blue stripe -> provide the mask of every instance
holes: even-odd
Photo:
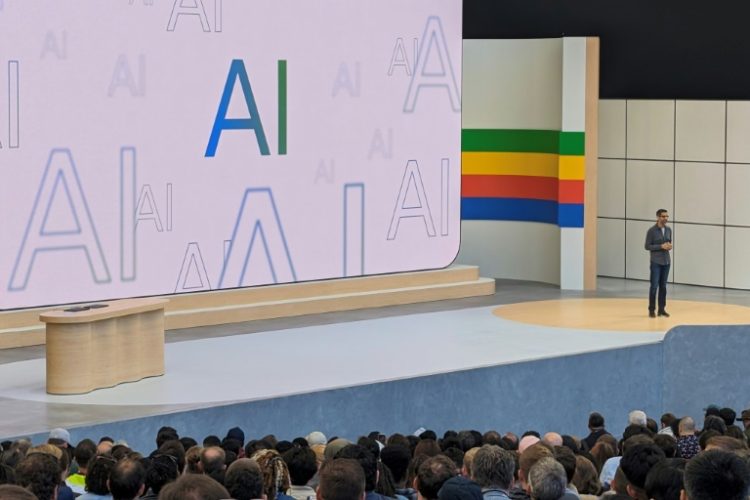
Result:
[[[558,213],[558,225],[561,227],[584,228],[584,204],[559,204]]]
[[[557,201],[513,198],[462,198],[461,202],[462,212],[461,219],[466,220],[504,220],[538,222],[557,224],[558,220],[558,205]]]
[[[556,201],[514,198],[462,198],[461,204],[462,210],[461,220],[502,220],[536,222],[554,224],[560,227],[571,227],[580,228],[584,227],[584,204],[558,204]]]

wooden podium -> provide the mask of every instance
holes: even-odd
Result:
[[[129,299],[51,311],[40,315],[40,320],[46,324],[46,378],[47,394],[78,394],[164,374],[164,309],[169,300],[154,298]]]

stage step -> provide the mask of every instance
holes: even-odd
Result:
[[[307,282],[164,296],[170,300],[165,312],[165,326],[167,330],[312,314],[489,295],[495,292],[495,279],[479,277],[478,266],[454,265],[445,269]],[[44,344],[44,326],[38,319],[40,314],[53,308],[0,312],[0,349]]]

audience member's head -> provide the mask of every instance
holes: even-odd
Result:
[[[549,457],[553,457],[553,452],[548,446],[541,442],[537,442],[537,443],[527,448],[520,454],[518,476],[519,480],[524,488],[528,492],[530,488],[528,477],[531,467],[542,458]]]
[[[647,423],[647,417],[646,413],[641,410],[634,410],[629,413],[628,420],[629,425],[637,425],[641,426],[646,427]]]
[[[713,415],[708,415],[704,420],[703,432],[710,430],[714,430],[723,435],[726,433],[727,426],[726,425],[721,417]]]
[[[143,494],[146,473],[140,462],[136,460],[125,458],[116,463],[110,472],[109,485],[110,492],[114,500],[133,500]]]
[[[659,462],[665,460],[665,456],[663,451],[659,447],[652,443],[644,443],[631,446],[626,448],[620,462],[620,466],[628,482],[628,493],[635,498],[645,498],[645,488],[646,478],[651,468]]]
[[[365,488],[367,492],[375,490],[377,479],[377,461],[374,455],[365,447],[358,445],[348,445],[340,450],[336,455],[336,459],[344,458],[357,460],[364,471],[365,477]]]
[[[54,456],[44,453],[30,453],[18,463],[15,470],[17,484],[25,488],[34,494],[40,500],[54,500],[57,494],[57,490],[61,477],[61,472],[58,461]]]
[[[246,458],[241,458],[232,463],[227,469],[225,477],[225,486],[232,498],[236,500],[250,500],[263,498],[264,492],[264,486],[263,475],[258,464],[253,460]]]
[[[156,445],[157,449],[161,447],[164,442],[171,440],[179,440],[179,436],[177,432],[173,427],[167,426],[162,426],[157,432],[156,441]]]
[[[390,469],[395,483],[397,487],[404,487],[404,483],[406,478],[408,467],[411,460],[411,454],[409,448],[402,445],[393,445],[389,444],[382,449],[380,456],[382,462]]]
[[[746,462],[733,453],[720,450],[710,450],[699,454],[690,460],[685,468],[684,483],[687,500],[746,500],[750,483],[750,471]]]
[[[576,462],[576,467],[572,482],[580,494],[587,494],[597,496],[601,493],[601,484],[599,480],[599,475],[597,470],[593,463],[587,458],[581,455],[575,456]]]
[[[439,491],[445,482],[449,479],[457,475],[457,471],[453,462],[442,454],[426,459],[419,467],[415,483],[415,487],[419,493],[420,497],[425,500],[437,500]]]
[[[726,426],[734,425],[736,418],[736,413],[733,409],[728,407],[724,407],[719,410],[719,417],[722,418]]]
[[[438,500],[483,500],[483,495],[480,486],[471,480],[461,476],[455,476],[445,481],[438,493]]]
[[[696,430],[694,421],[691,417],[687,416],[680,419],[678,429],[679,436],[690,436],[695,435],[695,430]]]
[[[683,479],[686,460],[679,458],[665,460],[657,463],[652,467],[647,476],[645,486],[645,490],[649,499],[658,500],[679,500],[681,491],[684,487]]]
[[[181,472],[176,459],[169,455],[156,454],[149,459],[148,467],[146,469],[146,489],[150,489],[153,493],[158,495],[162,488],[167,484],[177,479]]]
[[[588,425],[589,429],[593,431],[593,430],[597,430],[605,428],[605,422],[604,418],[600,413],[596,412],[592,412],[589,416]]]
[[[543,436],[542,441],[548,445],[554,448],[556,446],[562,446],[563,444],[562,436],[556,432],[548,432]]]
[[[187,450],[185,456],[185,467],[184,472],[189,473],[202,474],[201,457],[204,447],[196,445]]]
[[[320,500],[363,500],[365,496],[365,475],[359,462],[353,459],[339,458],[339,459],[328,461],[323,464],[320,470],[319,479],[319,484],[317,490],[317,498]]]
[[[73,452],[73,457],[78,466],[79,473],[85,475],[87,466],[92,457],[96,455],[97,446],[92,439],[82,439],[76,446]]]
[[[483,488],[494,488],[506,490],[512,485],[515,468],[515,461],[512,453],[498,446],[492,445],[483,445],[474,455],[471,464],[471,478]]]
[[[201,466],[203,473],[209,475],[225,470],[225,461],[226,453],[220,446],[211,446],[202,450],[200,458]]]
[[[747,451],[748,447],[745,441],[727,436],[713,436],[707,440],[705,450],[719,449],[732,452],[740,452]]]
[[[295,486],[305,486],[316,473],[318,469],[316,455],[310,448],[292,448],[282,455],[287,466],[290,476],[291,484]]]
[[[567,482],[565,471],[561,464],[551,457],[545,457],[536,462],[531,468],[528,475],[530,488],[529,493],[533,500],[558,500],[564,496]]]
[[[228,491],[218,482],[205,475],[197,474],[184,474],[174,481],[165,486],[159,496],[159,500],[222,500],[230,498]]]
[[[87,473],[85,477],[85,491],[97,495],[105,495],[109,494],[108,480],[110,473],[116,462],[110,455],[95,455],[89,462],[87,468]]]
[[[258,464],[263,476],[264,487],[264,491],[267,500],[275,500],[278,493],[282,493],[289,489],[291,485],[288,469],[285,462],[276,450],[270,449],[266,449],[258,451],[250,457],[254,461]]]
[[[658,434],[654,436],[654,442],[664,453],[666,458],[674,458],[677,453],[677,440],[670,435],[666,434]]]
[[[38,497],[36,496],[30,491],[22,487],[17,485],[7,484],[2,484],[0,487],[0,500],[38,500]]]
[[[462,470],[462,474],[463,476],[471,478],[473,474],[473,461],[476,454],[480,448],[478,446],[466,451],[464,455]]]

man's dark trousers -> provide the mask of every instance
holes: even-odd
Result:
[[[655,312],[655,304],[658,290],[658,310],[660,313],[665,311],[666,301],[666,288],[667,280],[670,268],[670,264],[663,265],[651,261],[650,266],[650,279],[649,302],[649,312]]]

